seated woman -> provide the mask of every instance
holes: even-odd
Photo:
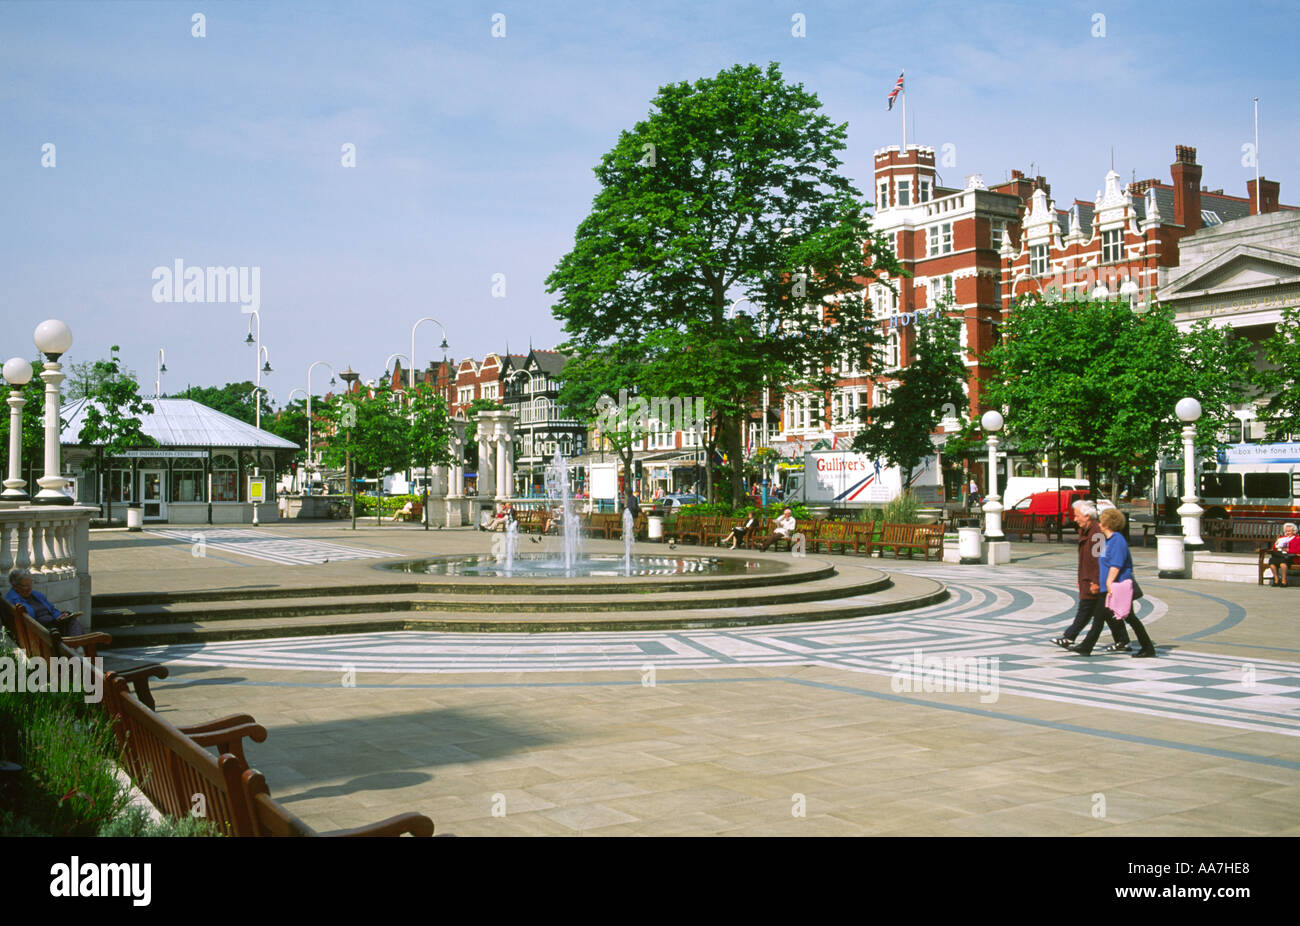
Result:
[[[743,542],[755,530],[757,523],[757,515],[751,512],[743,524],[733,527],[728,538],[730,541],[730,550],[736,550],[738,542]],[[718,546],[722,546],[722,541],[720,541]]]
[[[1283,535],[1276,539],[1269,557],[1269,563],[1273,572],[1273,587],[1286,587],[1288,565],[1300,565],[1300,536],[1297,532],[1297,525],[1293,523],[1286,523],[1283,527]]]

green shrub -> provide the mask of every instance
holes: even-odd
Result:
[[[132,804],[121,815],[103,825],[97,834],[102,837],[216,837],[222,834],[210,820],[191,816],[176,820],[165,816],[159,821],[153,820],[143,807]]]

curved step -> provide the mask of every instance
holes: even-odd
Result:
[[[713,608],[685,608],[667,611],[568,612],[533,613],[498,610],[491,619],[447,611],[329,615],[286,620],[274,618],[238,619],[162,624],[145,624],[112,630],[116,648],[212,642],[230,640],[404,630],[454,632],[564,632],[714,628],[833,620],[914,609],[943,601],[949,596],[945,585],[933,579],[897,574],[889,587],[873,592],[811,603],[805,602]]]

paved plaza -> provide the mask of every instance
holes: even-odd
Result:
[[[1013,565],[999,568],[817,555],[846,576],[872,569],[943,582],[947,600],[907,611],[799,624],[579,633],[441,633],[406,631],[231,640],[114,650],[114,658],[165,662],[172,673],[155,687],[159,711],[179,725],[247,711],[270,731],[266,743],[248,745],[249,761],[265,773],[274,795],[318,830],[352,826],[413,809],[433,817],[440,831],[462,835],[599,834],[1231,835],[1300,833],[1300,592],[1252,585],[1157,579],[1153,550],[1134,550],[1146,596],[1138,608],[1161,652],[1154,661],[1101,652],[1086,660],[1051,645],[1074,614],[1074,545],[1013,544]],[[371,522],[355,532],[334,522],[93,534],[91,560],[95,594],[238,589],[253,599],[278,587],[336,584],[388,558],[489,551],[489,536],[471,530],[433,531]]]

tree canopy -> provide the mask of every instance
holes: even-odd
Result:
[[[1276,327],[1274,334],[1264,342],[1264,358],[1266,365],[1257,378],[1258,385],[1269,398],[1264,413],[1268,420],[1267,433],[1270,440],[1281,440],[1288,434],[1300,433],[1300,307],[1287,307],[1282,310],[1282,320]]]
[[[1232,407],[1249,399],[1253,369],[1248,345],[1229,331],[1201,323],[1184,333],[1175,327],[1172,310],[1158,305],[1136,314],[1125,301],[1068,302],[1056,303],[1032,297],[1017,301],[1004,324],[1002,341],[984,355],[992,371],[985,395],[988,404],[1005,410],[1007,437],[1022,452],[1057,450],[1064,462],[1084,464],[1094,485],[1100,473],[1115,479],[1123,468],[1146,464],[1160,452],[1175,453],[1181,425],[1173,408],[1184,395],[1198,398],[1204,411],[1197,427],[1197,447],[1204,453],[1215,448],[1218,432],[1233,420]]]
[[[193,400],[249,424],[256,423],[256,405],[253,397],[254,381],[242,381],[219,387],[205,387],[191,386],[171,397]],[[264,422],[275,414],[265,392],[258,394]],[[294,441],[302,444],[306,441]]]
[[[876,360],[878,337],[861,292],[878,271],[899,272],[888,242],[871,231],[861,193],[839,171],[847,128],[823,115],[818,97],[783,79],[779,66],[737,65],[711,78],[661,87],[647,118],[623,133],[594,170],[600,186],[591,211],[576,230],[575,243],[548,278],[548,291],[559,295],[553,310],[570,338],[563,348],[579,361],[566,368],[564,401],[581,414],[593,415],[598,394],[617,397],[619,387],[646,396],[703,396],[730,457],[741,459],[741,420],[765,376],[770,384],[804,380],[825,386],[844,357],[865,370]],[[741,466],[732,467],[732,499],[738,504],[744,487]],[[737,300],[748,301],[748,310],[737,318],[730,310]],[[612,351],[617,358],[609,364],[587,362]]]

